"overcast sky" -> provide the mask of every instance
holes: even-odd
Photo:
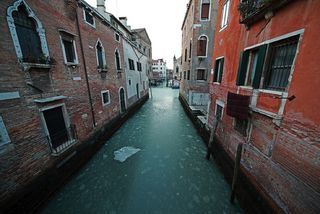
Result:
[[[133,29],[138,28],[146,28],[152,43],[153,53],[153,59],[157,59],[162,58],[167,61],[167,68],[173,68],[173,56],[179,57],[181,53],[181,27],[186,10],[186,6],[189,0],[106,0],[106,11],[111,13],[117,17],[127,16],[128,20],[128,23]],[[92,6],[96,7],[96,0],[85,0]]]

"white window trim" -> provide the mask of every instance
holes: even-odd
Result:
[[[96,25],[95,18],[92,13],[84,8],[83,9],[83,14],[84,22],[90,26],[94,28],[96,28]],[[86,14],[84,13],[88,12],[93,18],[93,24],[89,23],[86,19]]]
[[[218,60],[224,59],[226,57],[222,56],[217,58],[216,57],[215,62]],[[220,82],[216,81],[212,83],[220,85]],[[222,73],[224,69],[224,68],[223,66],[222,69]],[[218,75],[217,78],[218,81],[219,77]],[[221,66],[220,62],[219,65],[220,66]],[[222,78],[221,81],[222,83]],[[219,76],[219,72],[218,74]],[[214,76],[214,73],[213,74]]]
[[[223,4],[221,17],[220,30],[221,31],[227,27],[228,25],[229,19],[229,15],[231,0],[226,0],[224,4]]]
[[[223,116],[223,112],[224,112],[225,105],[223,101],[217,99],[216,101],[215,112],[215,117],[217,114],[217,106],[223,107],[222,108],[221,116],[220,120],[222,120]]]
[[[204,38],[205,36],[207,41],[206,48],[206,55],[204,56],[196,56],[199,58],[207,58],[208,54],[208,49],[209,39],[207,35],[203,34],[199,36],[198,39],[198,43],[200,40],[200,38],[204,36]]]
[[[40,117],[44,131],[46,135],[46,136],[50,137],[50,134],[48,129],[47,126],[43,112],[47,110],[54,109],[52,108],[62,107],[62,111],[64,120],[67,130],[68,137],[68,141],[56,148],[56,153],[54,150],[52,154],[52,155],[57,156],[55,155],[59,155],[70,148],[75,142],[76,144],[76,140],[71,138],[71,134],[69,129],[70,127],[70,119],[66,109],[66,106],[63,102],[62,104],[58,104],[46,107],[41,108],[39,109],[40,115]]]
[[[111,103],[110,92],[109,90],[103,90],[105,91],[101,91],[101,93],[102,105],[105,106],[109,105]],[[108,102],[106,103],[104,103],[103,96],[104,93],[108,93]]]
[[[103,66],[104,66],[108,65],[106,63],[105,50],[103,45],[100,39],[99,37],[98,39],[95,46],[96,54],[97,67],[99,64],[98,56],[97,47],[97,46],[99,42],[102,48],[102,53],[103,57],[102,58],[103,62]]]
[[[0,147],[8,144],[12,142],[11,141],[6,128],[3,120],[1,116],[0,117],[0,134],[4,141],[3,143],[0,143]]]
[[[65,51],[65,47],[63,41],[63,37],[64,36],[60,35],[60,41],[62,48],[64,60],[64,63],[67,65],[77,65],[79,64],[78,59],[76,45],[75,40],[73,37],[72,41],[74,49],[75,55],[75,62],[67,62],[66,54]],[[72,34],[71,36],[73,36]]]
[[[115,40],[120,43],[120,40],[121,38],[119,33],[115,33]],[[117,40],[117,35],[119,38],[119,40]]]
[[[12,6],[8,7],[7,12],[7,21],[10,32],[14,45],[16,54],[19,62],[22,62],[23,55],[22,52],[15,25],[14,20],[12,16],[13,12],[18,11],[18,7],[23,4],[26,8],[29,17],[34,19],[35,23],[36,21],[37,30],[40,40],[42,53],[43,53],[45,57],[49,57],[49,51],[47,43],[45,34],[45,30],[42,25],[42,24],[39,19],[35,16],[35,14],[25,1],[26,0],[16,0]]]
[[[200,5],[200,15],[199,20],[202,21],[207,22],[205,21],[210,21],[211,19],[211,10],[212,4],[210,0],[209,2],[209,9],[208,18],[207,19],[203,19],[201,18],[202,12],[202,10],[203,0],[201,0]],[[207,3],[206,1],[205,3]]]
[[[121,55],[119,50],[117,49],[119,48],[116,48],[114,53],[115,59],[115,67],[117,71],[117,64],[116,57],[116,53],[118,53],[119,59],[119,66],[121,71],[122,68]]]

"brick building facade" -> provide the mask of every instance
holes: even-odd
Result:
[[[316,89],[320,82],[318,53],[320,46],[317,36],[320,31],[320,20],[317,15],[320,10],[320,1],[307,0],[303,1],[294,0],[268,1],[250,1],[220,0],[219,4],[212,62],[213,73],[210,78],[210,88],[211,100],[209,124],[213,128],[217,122],[216,136],[219,143],[231,158],[234,160],[238,144],[242,143],[244,148],[241,163],[241,170],[260,193],[271,205],[276,212],[295,213],[317,213],[320,208],[320,140],[320,114],[317,110],[320,106]],[[240,115],[231,117],[230,111],[234,111],[231,103],[235,101],[228,97],[228,92],[241,95],[249,96],[248,112],[236,108]],[[241,113],[246,118],[241,118]]]
[[[187,6],[187,9],[182,26],[181,65],[180,71],[182,76],[180,86],[180,96],[187,102],[189,106],[197,106],[206,111],[207,109],[209,98],[209,93],[208,82],[210,74],[211,62],[213,47],[213,40],[215,32],[212,27],[216,25],[215,24],[217,9],[217,1],[205,0],[190,0]]]
[[[98,8],[100,12],[82,0],[57,0],[47,1],[25,0],[2,0],[0,4],[0,13],[2,17],[0,24],[2,31],[0,35],[0,74],[0,192],[0,204],[49,169],[58,167],[75,154],[77,148],[85,147],[87,142],[107,125],[123,116],[129,107],[128,100],[125,70],[126,66],[124,55],[124,41],[139,53],[139,48],[132,40],[130,29],[125,35],[120,29],[125,27],[110,14],[106,15],[104,11]],[[148,83],[140,89],[141,95],[131,105],[148,95]],[[147,70],[143,68],[142,72],[147,81]]]

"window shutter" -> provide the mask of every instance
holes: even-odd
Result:
[[[201,19],[208,19],[209,15],[209,10],[210,4],[206,3],[204,3],[202,4]]]
[[[202,39],[198,40],[198,46],[197,55],[200,56],[205,56],[206,54],[206,50],[207,40],[205,39]]]
[[[252,83],[253,88],[259,88],[260,84],[260,82],[264,66],[265,57],[266,55],[267,45],[263,45],[259,47],[258,54],[258,59],[256,67],[255,74],[253,81],[253,85]]]
[[[240,60],[239,65],[237,78],[236,85],[239,86],[244,85],[246,77],[248,63],[249,55],[250,52],[248,51],[244,51],[240,53]]]
[[[223,70],[224,62],[224,58],[221,58],[220,61],[220,66],[219,73],[220,73],[218,81],[220,84],[222,80]]]
[[[214,71],[213,78],[213,82],[216,82],[217,81],[218,71],[219,73],[218,69],[219,65],[219,60],[216,60],[215,62]]]

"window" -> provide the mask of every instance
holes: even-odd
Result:
[[[117,33],[115,33],[115,37],[116,41],[120,42],[120,35]]]
[[[185,49],[185,63],[187,60],[187,49]]]
[[[222,120],[223,112],[223,107],[224,109],[223,105],[219,104],[218,103],[218,99],[217,101],[215,111],[215,115],[217,120],[220,121]]]
[[[197,56],[204,57],[206,57],[207,53],[207,37],[205,36],[200,36],[198,40],[198,43]]]
[[[109,90],[105,90],[107,91],[102,91],[101,94],[102,98],[102,102],[103,106],[105,106],[109,104],[110,104],[111,100],[110,99],[110,95]]]
[[[186,79],[186,71],[184,71],[183,75],[183,79]]]
[[[7,20],[9,28],[13,41],[16,53],[19,61],[23,62],[38,63],[45,63],[48,57],[49,57],[49,53],[46,40],[45,31],[43,28],[41,23],[29,6],[24,1],[20,0],[15,2],[13,6],[8,7],[7,12]]]
[[[247,50],[241,53],[237,79],[236,85],[240,86],[244,85],[251,86],[256,89],[261,87],[263,81],[263,88],[273,90],[284,91],[287,87],[290,74],[293,63],[294,58],[296,54],[297,47],[299,36],[294,37],[290,38],[269,44],[262,45],[258,47],[253,49]],[[261,81],[263,76],[265,80]]]
[[[190,41],[189,48],[189,60],[191,58],[192,50],[192,41]]]
[[[204,69],[197,69],[197,80],[206,80],[207,78],[206,74],[206,70]]]
[[[133,62],[133,60],[129,58],[128,60],[129,64],[129,69],[131,70],[135,70],[134,60]]]
[[[188,70],[187,73],[187,80],[190,80],[190,70]]]
[[[100,41],[98,41],[96,46],[96,50],[97,62],[98,68],[103,69],[107,68],[106,67],[105,61],[104,50],[102,45]]]
[[[213,82],[216,82],[221,83],[222,79],[223,71],[224,62],[224,58],[218,58],[220,59],[216,59],[215,64],[214,71]]]
[[[244,136],[245,137],[247,136],[248,128],[248,120],[246,119],[247,120],[239,119],[235,118],[234,121],[234,129]]]
[[[121,68],[120,55],[118,50],[116,50],[115,53],[116,67],[116,68],[118,71],[122,69]]]
[[[201,11],[201,20],[208,20],[209,18],[210,5],[210,1],[208,0],[202,0]]]
[[[85,22],[94,27],[95,27],[95,21],[93,16],[89,11],[85,10],[84,11],[84,18]]]
[[[4,145],[11,142],[9,136],[7,132],[7,130],[4,124],[2,117],[0,115],[0,146]]]
[[[63,49],[64,60],[66,64],[77,64],[78,62],[77,56],[76,53],[75,43],[74,38],[73,36],[69,34],[64,33],[62,34],[61,35],[61,41]]]
[[[182,72],[179,73],[180,79],[181,81],[182,78]]]
[[[291,38],[274,43],[271,44],[268,55],[269,55],[269,63],[266,68],[266,73],[264,85],[264,88],[274,90],[284,91],[287,87],[291,70],[296,53],[299,36]]]
[[[226,27],[228,23],[229,11],[230,4],[230,0],[227,0],[224,4],[222,12],[221,24],[221,28],[222,28]]]
[[[131,85],[131,79],[129,79],[128,82],[129,85]]]
[[[142,71],[142,67],[140,62],[137,62],[137,69],[138,71]]]

